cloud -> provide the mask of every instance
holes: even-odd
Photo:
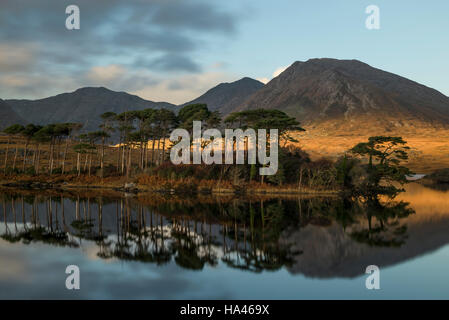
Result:
[[[109,65],[105,66],[100,66],[92,67],[89,71],[87,75],[87,78],[92,81],[105,83],[106,82],[115,81],[120,77],[122,77],[125,73],[126,72],[125,68],[119,65]]]
[[[118,65],[112,64],[113,65],[99,66],[92,67],[82,78],[81,83],[85,86],[102,86],[117,91],[123,91],[125,87],[127,91],[133,91],[140,90],[146,87],[154,86],[161,82],[157,75],[144,69],[141,70],[129,69],[122,65]],[[153,100],[150,97],[149,100]]]
[[[203,94],[212,87],[220,83],[234,81],[237,76],[219,72],[203,72],[205,73],[192,74],[188,74],[171,78],[166,78],[137,90],[131,91],[132,93],[147,99],[155,101],[166,101],[169,96],[169,102],[176,104],[181,104],[194,99]]]
[[[289,67],[278,67],[273,73],[271,77],[271,78],[264,77],[260,78],[257,78],[257,80],[265,84],[266,84],[274,78],[276,78],[278,76],[288,68]]]
[[[0,72],[4,72],[25,71],[29,70],[36,62],[34,58],[36,48],[32,45],[13,43],[6,43],[4,44],[0,43]]]
[[[241,17],[235,12],[221,9],[218,3],[204,0],[131,0],[126,2],[117,0],[77,0],[76,4],[80,7],[81,30],[70,31],[65,28],[65,8],[74,2],[69,0],[32,0],[2,0],[0,15],[0,72],[0,81],[3,85],[0,89],[0,98],[37,98],[61,92],[72,86],[86,86],[93,83],[104,83],[121,91],[141,90],[142,88],[158,85],[162,80],[171,81],[165,73],[198,74],[203,73],[203,66],[195,58],[200,50],[207,50],[207,38],[228,37],[236,32]],[[170,94],[163,99],[170,100]],[[43,81],[35,81],[40,77]]]
[[[154,31],[147,27],[140,28],[140,29],[128,26],[121,28],[112,35],[110,36],[110,42],[112,42],[116,45],[127,48],[131,47],[138,49],[154,50],[160,52],[165,52],[169,53],[178,52],[188,52],[193,51],[196,47],[195,40],[177,33],[170,31]]]
[[[274,72],[273,71],[272,78],[274,78],[278,76],[288,68],[289,67],[281,67],[277,68]]]
[[[145,99],[156,101],[165,101],[176,104],[181,104],[191,100],[202,94],[219,83],[234,81],[237,76],[222,72],[205,72],[189,73],[181,75],[178,73],[160,75],[151,70],[144,68],[139,69],[129,68],[123,65],[112,65],[96,66],[92,67],[83,77],[82,83],[86,86],[103,86],[113,90],[120,91],[127,87],[127,92],[137,95]]]
[[[80,87],[80,77],[73,75],[75,76],[47,73],[49,74],[35,74],[31,73],[29,74],[0,74],[0,97],[3,99],[30,99],[43,98],[60,93],[70,91]]]
[[[4,76],[0,76],[0,83],[2,86],[9,87],[23,87],[27,85],[28,85],[29,81],[25,76],[9,75],[2,75]]]
[[[223,61],[219,61],[211,65],[211,68],[216,69],[224,69],[228,67],[230,65],[227,62]]]
[[[149,67],[157,70],[166,71],[177,71],[200,72],[201,67],[190,58],[179,54],[168,54],[163,56],[156,59],[149,63]]]
[[[227,33],[231,33],[235,31],[234,17],[225,12],[221,11],[214,7],[209,3],[197,3],[190,1],[178,0],[180,1],[158,1],[159,3],[152,18],[152,22],[178,30],[181,28],[187,28],[198,31],[212,30]]]
[[[261,78],[257,78],[255,79],[265,84],[266,84],[271,80],[265,77]]]

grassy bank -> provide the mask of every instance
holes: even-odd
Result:
[[[132,191],[141,192],[158,192],[176,194],[206,194],[210,193],[217,194],[264,194],[271,195],[294,194],[327,195],[336,194],[339,190],[312,189],[305,186],[291,185],[289,184],[277,186],[255,182],[235,185],[228,181],[206,180],[200,180],[191,177],[176,179],[169,179],[142,174],[128,180],[124,177],[119,176],[102,178],[95,176],[69,174],[61,175],[28,175],[24,174],[10,175],[0,174],[0,185],[7,188],[28,189],[111,189],[127,191],[125,185],[131,186]]]

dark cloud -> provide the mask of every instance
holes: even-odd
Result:
[[[163,71],[178,71],[197,72],[201,71],[201,67],[189,57],[179,54],[168,54],[157,58],[151,61],[146,63],[142,63],[142,65],[146,66],[151,69]]]
[[[126,27],[119,30],[111,38],[111,42],[117,45],[134,48],[145,49],[153,51],[166,52],[189,52],[194,50],[196,46],[193,39],[171,31],[163,32],[157,32],[147,29],[135,30],[132,28]]]
[[[218,10],[210,4],[198,3],[191,1],[167,1],[162,5],[158,6],[152,18],[152,22],[166,27],[175,28],[189,28],[201,31],[208,31],[213,30],[227,33],[231,33],[235,31],[235,27],[234,18],[227,13]],[[183,5],[179,6],[181,2]]]
[[[32,43],[33,57],[25,56],[27,65],[18,63],[0,66],[3,70],[15,75],[26,72],[32,67],[35,74],[64,74],[68,77],[85,72],[94,66],[108,64],[127,64],[134,68],[145,66],[148,71],[167,71],[200,72],[201,66],[192,59],[199,49],[205,47],[204,37],[229,35],[235,32],[238,18],[235,13],[219,10],[218,3],[204,0],[130,0],[126,1],[112,0],[1,0],[0,9],[0,45],[13,45],[20,49],[20,44],[25,44],[28,49]],[[70,31],[65,28],[65,7],[74,4],[80,6],[81,30]],[[33,89],[27,88],[29,92],[35,90],[40,91],[45,82]],[[0,95],[4,95],[8,88],[0,88]],[[76,84],[82,78],[71,81]]]

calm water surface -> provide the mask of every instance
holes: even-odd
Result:
[[[289,197],[284,199],[200,196],[195,198],[166,197],[154,194],[133,196],[107,192],[51,192],[0,190],[0,299],[55,299],[360,299],[402,299],[406,298],[449,299],[449,192],[434,190],[411,183],[404,194],[394,200],[375,204],[332,198]],[[65,270],[68,265],[78,265],[81,272],[81,290],[71,292],[65,288]],[[373,264],[380,267],[380,290],[365,289],[366,267]]]

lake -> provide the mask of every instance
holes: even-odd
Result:
[[[132,195],[109,191],[0,190],[0,299],[7,299],[449,299],[449,192],[427,188],[411,182],[397,199],[374,203],[329,197],[284,196],[280,198],[201,195],[188,198],[155,194]],[[365,287],[366,269],[370,264],[380,267],[380,290],[369,290]],[[80,290],[68,290],[65,286],[67,265],[77,265],[80,270]]]

